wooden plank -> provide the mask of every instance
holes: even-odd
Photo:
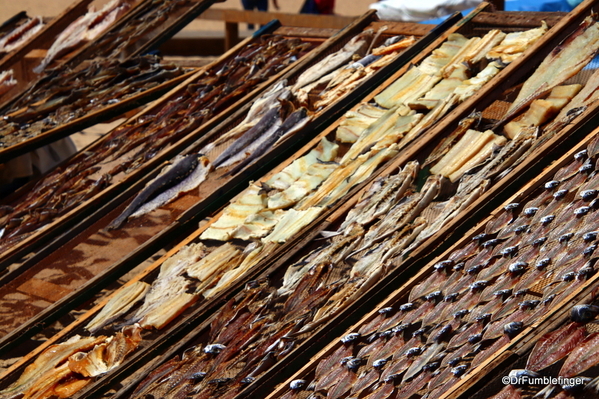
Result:
[[[331,15],[295,14],[276,12],[263,12],[228,9],[220,9],[212,8],[203,12],[197,19],[214,20],[239,23],[242,22],[257,24],[265,24],[274,19],[279,20],[283,25],[290,26],[305,27],[325,29],[341,29],[356,19],[356,17],[350,17]]]
[[[225,50],[227,50],[234,46],[239,40],[239,32],[238,25],[237,23],[225,22]]]
[[[473,21],[484,25],[501,27],[506,26],[506,23],[533,28],[539,26],[541,21],[546,21],[549,27],[554,26],[568,14],[563,12],[533,12],[535,13],[525,12],[498,11],[496,12],[483,12],[476,16]]]

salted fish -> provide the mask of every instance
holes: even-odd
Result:
[[[570,323],[559,329],[546,334],[540,338],[534,347],[527,361],[526,369],[534,372],[542,370],[560,360],[566,356],[583,341],[586,335],[586,329],[577,323]]]
[[[141,329],[139,325],[126,326],[113,336],[108,338],[103,342],[95,345],[95,347],[89,351],[75,353],[68,358],[68,366],[70,370],[86,377],[95,377],[106,373],[120,365],[128,354],[134,351],[142,340],[141,335]]]
[[[0,392],[0,399],[10,399],[18,396],[22,393],[35,386],[38,381],[44,380],[47,374],[52,373],[54,368],[65,360],[75,352],[88,348],[93,348],[97,343],[101,342],[106,338],[105,336],[93,337],[82,337],[77,334],[66,341],[49,347],[39,355],[33,363],[26,367],[23,373],[18,380],[5,389]]]
[[[199,156],[198,160],[198,164],[190,175],[178,184],[156,196],[154,199],[146,203],[133,213],[130,217],[138,217],[148,213],[162,206],[171,202],[183,193],[196,189],[202,183],[206,180],[207,176],[212,169],[212,166],[206,156]]]
[[[467,164],[475,155],[482,151],[488,143],[499,137],[490,130],[484,132],[480,132],[469,129],[462,138],[436,165],[431,168],[431,173],[438,174],[449,177],[454,173],[459,172],[463,166]]]
[[[294,134],[303,128],[311,120],[306,109],[302,107],[291,114],[281,124],[275,123],[276,129],[272,132],[268,131],[259,139],[258,139],[242,152],[250,154],[243,161],[227,174],[234,175],[253,162],[280,141]],[[231,157],[228,161],[224,162],[221,167],[234,163],[240,157]]]
[[[570,352],[560,370],[559,375],[565,377],[573,377],[578,375],[599,363],[599,352],[597,348],[599,345],[599,333],[594,333],[585,338],[586,339]]]
[[[455,89],[460,86],[463,82],[469,78],[468,73],[469,72],[468,67],[464,64],[461,63],[454,68],[452,73],[447,77],[438,82],[431,90],[427,91],[423,97],[409,103],[408,106],[413,109],[432,109],[437,105],[439,101],[448,98],[452,93],[453,95]]]
[[[202,294],[205,298],[210,298],[222,291],[226,289],[258,262],[260,259],[260,254],[262,253],[263,247],[258,241],[250,244],[244,249],[243,254],[244,258],[240,265],[225,272],[214,287],[203,291]]]
[[[9,70],[1,72],[0,73],[0,96],[11,90],[15,85],[16,87],[17,82],[14,78],[13,74],[13,70]]]
[[[422,96],[436,84],[441,80],[441,76],[424,72],[418,67],[412,67],[393,83],[380,93],[374,97],[374,101],[379,105],[388,109],[414,101]]]
[[[239,197],[226,207],[223,213],[216,222],[210,225],[210,227],[203,232],[200,237],[202,239],[211,239],[223,241],[228,241],[237,228],[245,221],[248,216],[256,213],[266,208],[267,204],[267,196],[260,187],[255,184],[251,184],[249,188],[244,191]]]
[[[128,11],[131,7],[129,3],[118,0],[113,0],[105,5],[101,10],[97,11],[92,6],[87,13],[76,20],[57,36],[41,63],[34,70],[35,73],[40,73],[55,60],[86,43],[94,39],[122,15]]]
[[[345,44],[342,49],[329,55],[319,62],[309,68],[299,76],[295,84],[291,90],[295,92],[306,85],[313,82],[350,61],[355,54],[365,55],[367,49],[373,37],[373,30],[369,29],[357,35]]]
[[[146,186],[133,200],[128,206],[107,228],[112,229],[118,228],[141,206],[153,196],[173,188],[173,191],[165,197],[171,196],[175,192],[174,198],[179,193],[175,189],[179,184],[183,182],[198,169],[206,169],[208,164],[207,159],[200,154],[191,154],[184,157],[180,156],[176,157],[171,165],[167,165],[156,178],[149,182]],[[187,185],[186,182],[183,186]]]
[[[360,136],[343,157],[340,161],[340,165],[346,165],[358,156],[363,150],[383,136],[394,126],[400,116],[398,109],[400,107],[393,107],[387,111],[384,115],[379,118],[360,134]]]
[[[237,126],[202,148],[199,153],[207,154],[217,146],[222,144],[230,140],[238,138],[258,123],[265,113],[269,111],[272,107],[277,105],[277,100],[287,100],[291,97],[291,93],[287,86],[287,80],[283,79],[264,93],[254,101],[245,117]]]
[[[311,165],[319,161],[326,162],[331,162],[336,158],[339,147],[336,143],[330,141],[323,137],[317,147],[309,152],[309,153],[295,160],[281,171],[272,176],[266,183],[267,186],[281,190],[284,190],[289,187],[303,175]]]
[[[400,171],[397,174],[385,179],[384,186],[373,195],[365,200],[368,202],[362,207],[357,206],[351,209],[346,219],[339,229],[346,230],[354,222],[361,225],[365,225],[386,214],[397,201],[400,200],[411,186],[419,169],[419,163],[416,161],[411,161]]]
[[[303,210],[299,210],[291,209],[287,210],[274,229],[271,234],[262,239],[262,243],[284,243],[292,236],[298,232],[302,228],[310,223],[322,212],[323,208],[319,207],[313,207]]]
[[[268,200],[268,209],[271,210],[281,209],[290,207],[297,203],[314,190],[338,168],[338,164],[334,162],[325,162],[317,161],[309,166],[304,174],[286,189],[269,197]]]
[[[177,253],[165,260],[160,267],[159,275],[154,281],[150,289],[146,294],[144,302],[127,323],[132,324],[138,322],[144,327],[150,327],[159,328],[165,325],[178,314],[197,299],[196,295],[186,293],[191,283],[182,275],[188,267],[198,261],[207,254],[206,247],[200,243],[194,243],[180,249]]]
[[[350,188],[368,178],[380,164],[388,160],[397,154],[397,145],[393,145],[383,150],[371,150],[367,153],[359,156],[348,164],[339,167],[329,176],[315,192],[310,195],[305,197],[296,207],[304,210],[315,206],[326,206],[332,203],[349,191]]]
[[[554,132],[558,131],[566,125],[580,113],[572,112],[575,110],[584,109],[596,100],[599,95],[599,69],[597,69],[591,76],[583,87],[576,96],[574,96],[567,106],[563,108],[550,124],[543,129],[544,132]]]
[[[456,170],[449,174],[449,178],[452,183],[455,182],[463,176],[467,172],[477,166],[482,164],[496,149],[504,145],[507,141],[505,137],[497,135],[494,135],[484,146],[461,166]]]
[[[223,266],[239,255],[242,252],[229,243],[225,243],[197,262],[188,266],[186,269],[186,274],[201,281],[208,279],[213,274]]]
[[[282,120],[279,115],[266,130],[260,133],[261,135],[253,138],[253,140],[249,141],[247,147],[240,148],[229,156],[226,160],[222,161],[217,167],[218,168],[228,167],[237,163],[248,159],[252,159],[251,156],[256,152],[261,150],[264,151],[268,150],[269,146],[269,141],[272,141],[274,135],[280,130],[282,124]],[[245,166],[248,163],[242,162]],[[238,171],[237,166],[234,170]],[[250,133],[251,130],[245,133]],[[243,139],[245,135],[240,138]],[[234,174],[236,173],[229,173]]]
[[[491,62],[481,71],[476,76],[462,82],[459,86],[455,88],[453,93],[458,103],[464,102],[464,101],[472,96],[482,88],[482,86],[488,82],[502,70],[504,66],[496,62]]]
[[[44,24],[41,15],[31,19],[14,30],[5,36],[0,41],[0,53],[7,53],[16,49],[26,42],[30,38],[43,28]]]
[[[269,210],[264,210],[248,216],[242,225],[241,225],[232,233],[231,238],[234,239],[249,240],[263,237],[269,233],[285,214],[280,210],[273,211]]]
[[[547,32],[548,27],[545,21],[542,21],[541,27],[519,32],[512,32],[506,35],[504,39],[496,46],[489,51],[486,56],[489,59],[499,59],[506,64],[513,61]]]
[[[443,67],[445,67],[468,41],[466,37],[458,33],[453,33],[449,35],[447,40],[437,49],[433,50],[432,54],[426,58],[419,66],[420,71],[429,75],[439,75]]]
[[[358,139],[363,131],[379,118],[383,116],[388,111],[385,109],[367,103],[365,104],[361,104],[356,111],[349,111],[345,114],[336,131],[336,140],[343,143],[355,143]]]
[[[526,80],[516,99],[511,106],[502,121],[509,121],[534,100],[546,94],[552,89],[578,73],[594,56],[599,46],[599,25],[591,17],[587,17],[576,31],[571,34],[566,40],[552,51],[542,62],[530,78]]]
[[[504,41],[507,35],[501,31],[496,29],[493,29],[483,36],[481,40],[474,46],[464,56],[464,62],[465,62],[472,66],[476,65],[482,61],[493,48],[497,46]]]
[[[84,327],[92,333],[95,333],[104,326],[110,323],[127,312],[139,301],[143,298],[151,286],[143,281],[137,281],[137,282],[119,289],[115,296],[109,300],[99,313]]]
[[[265,135],[280,118],[281,107],[278,105],[269,109],[260,120],[257,124],[247,131],[233,143],[227,147],[227,149],[220,154],[213,163],[216,168],[221,167],[221,165],[231,157],[235,156],[249,145],[264,135]]]

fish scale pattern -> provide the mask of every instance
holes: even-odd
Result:
[[[333,354],[319,362],[313,374],[303,383],[291,387],[283,398],[348,398],[352,397],[385,398],[403,398],[417,393],[428,398],[439,397],[459,382],[461,377],[498,353],[525,328],[551,312],[552,308],[583,286],[596,272],[594,254],[597,247],[599,175],[595,168],[599,136],[589,144],[589,148],[576,154],[571,162],[560,169],[537,195],[524,204],[509,204],[485,225],[485,231],[452,252],[444,259],[432,266],[430,274],[414,287],[404,300],[379,310],[379,315],[346,336]]]

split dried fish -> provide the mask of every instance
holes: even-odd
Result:
[[[204,155],[192,154],[184,157],[180,156],[174,160],[172,165],[165,167],[159,175],[146,186],[133,200],[130,204],[108,227],[108,229],[115,229],[120,227],[130,216],[134,217],[142,215],[154,209],[171,201],[181,193],[194,189],[204,181],[211,168],[209,161]]]

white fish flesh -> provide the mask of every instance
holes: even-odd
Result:
[[[22,45],[34,35],[42,29],[44,25],[41,16],[37,16],[17,28],[12,32],[0,39],[0,53],[7,53],[16,49]]]
[[[373,38],[373,30],[367,30],[353,37],[341,50],[329,55],[319,62],[309,68],[299,76],[292,90],[294,92],[307,85],[317,80],[350,61],[355,54],[359,54],[360,56],[364,56]]]
[[[84,15],[79,18],[72,23],[62,32],[57,37],[48,51],[46,56],[38,66],[34,70],[35,73],[40,73],[55,60],[94,39],[122,15],[128,11],[131,6],[127,3],[120,0],[114,0],[104,6],[100,11],[96,11],[93,7]]]
[[[178,184],[160,194],[150,201],[141,206],[138,210],[133,213],[130,217],[138,217],[148,213],[174,200],[181,194],[195,189],[200,186],[200,184],[206,180],[208,173],[212,170],[212,166],[206,156],[200,156],[196,167],[190,175]]]

